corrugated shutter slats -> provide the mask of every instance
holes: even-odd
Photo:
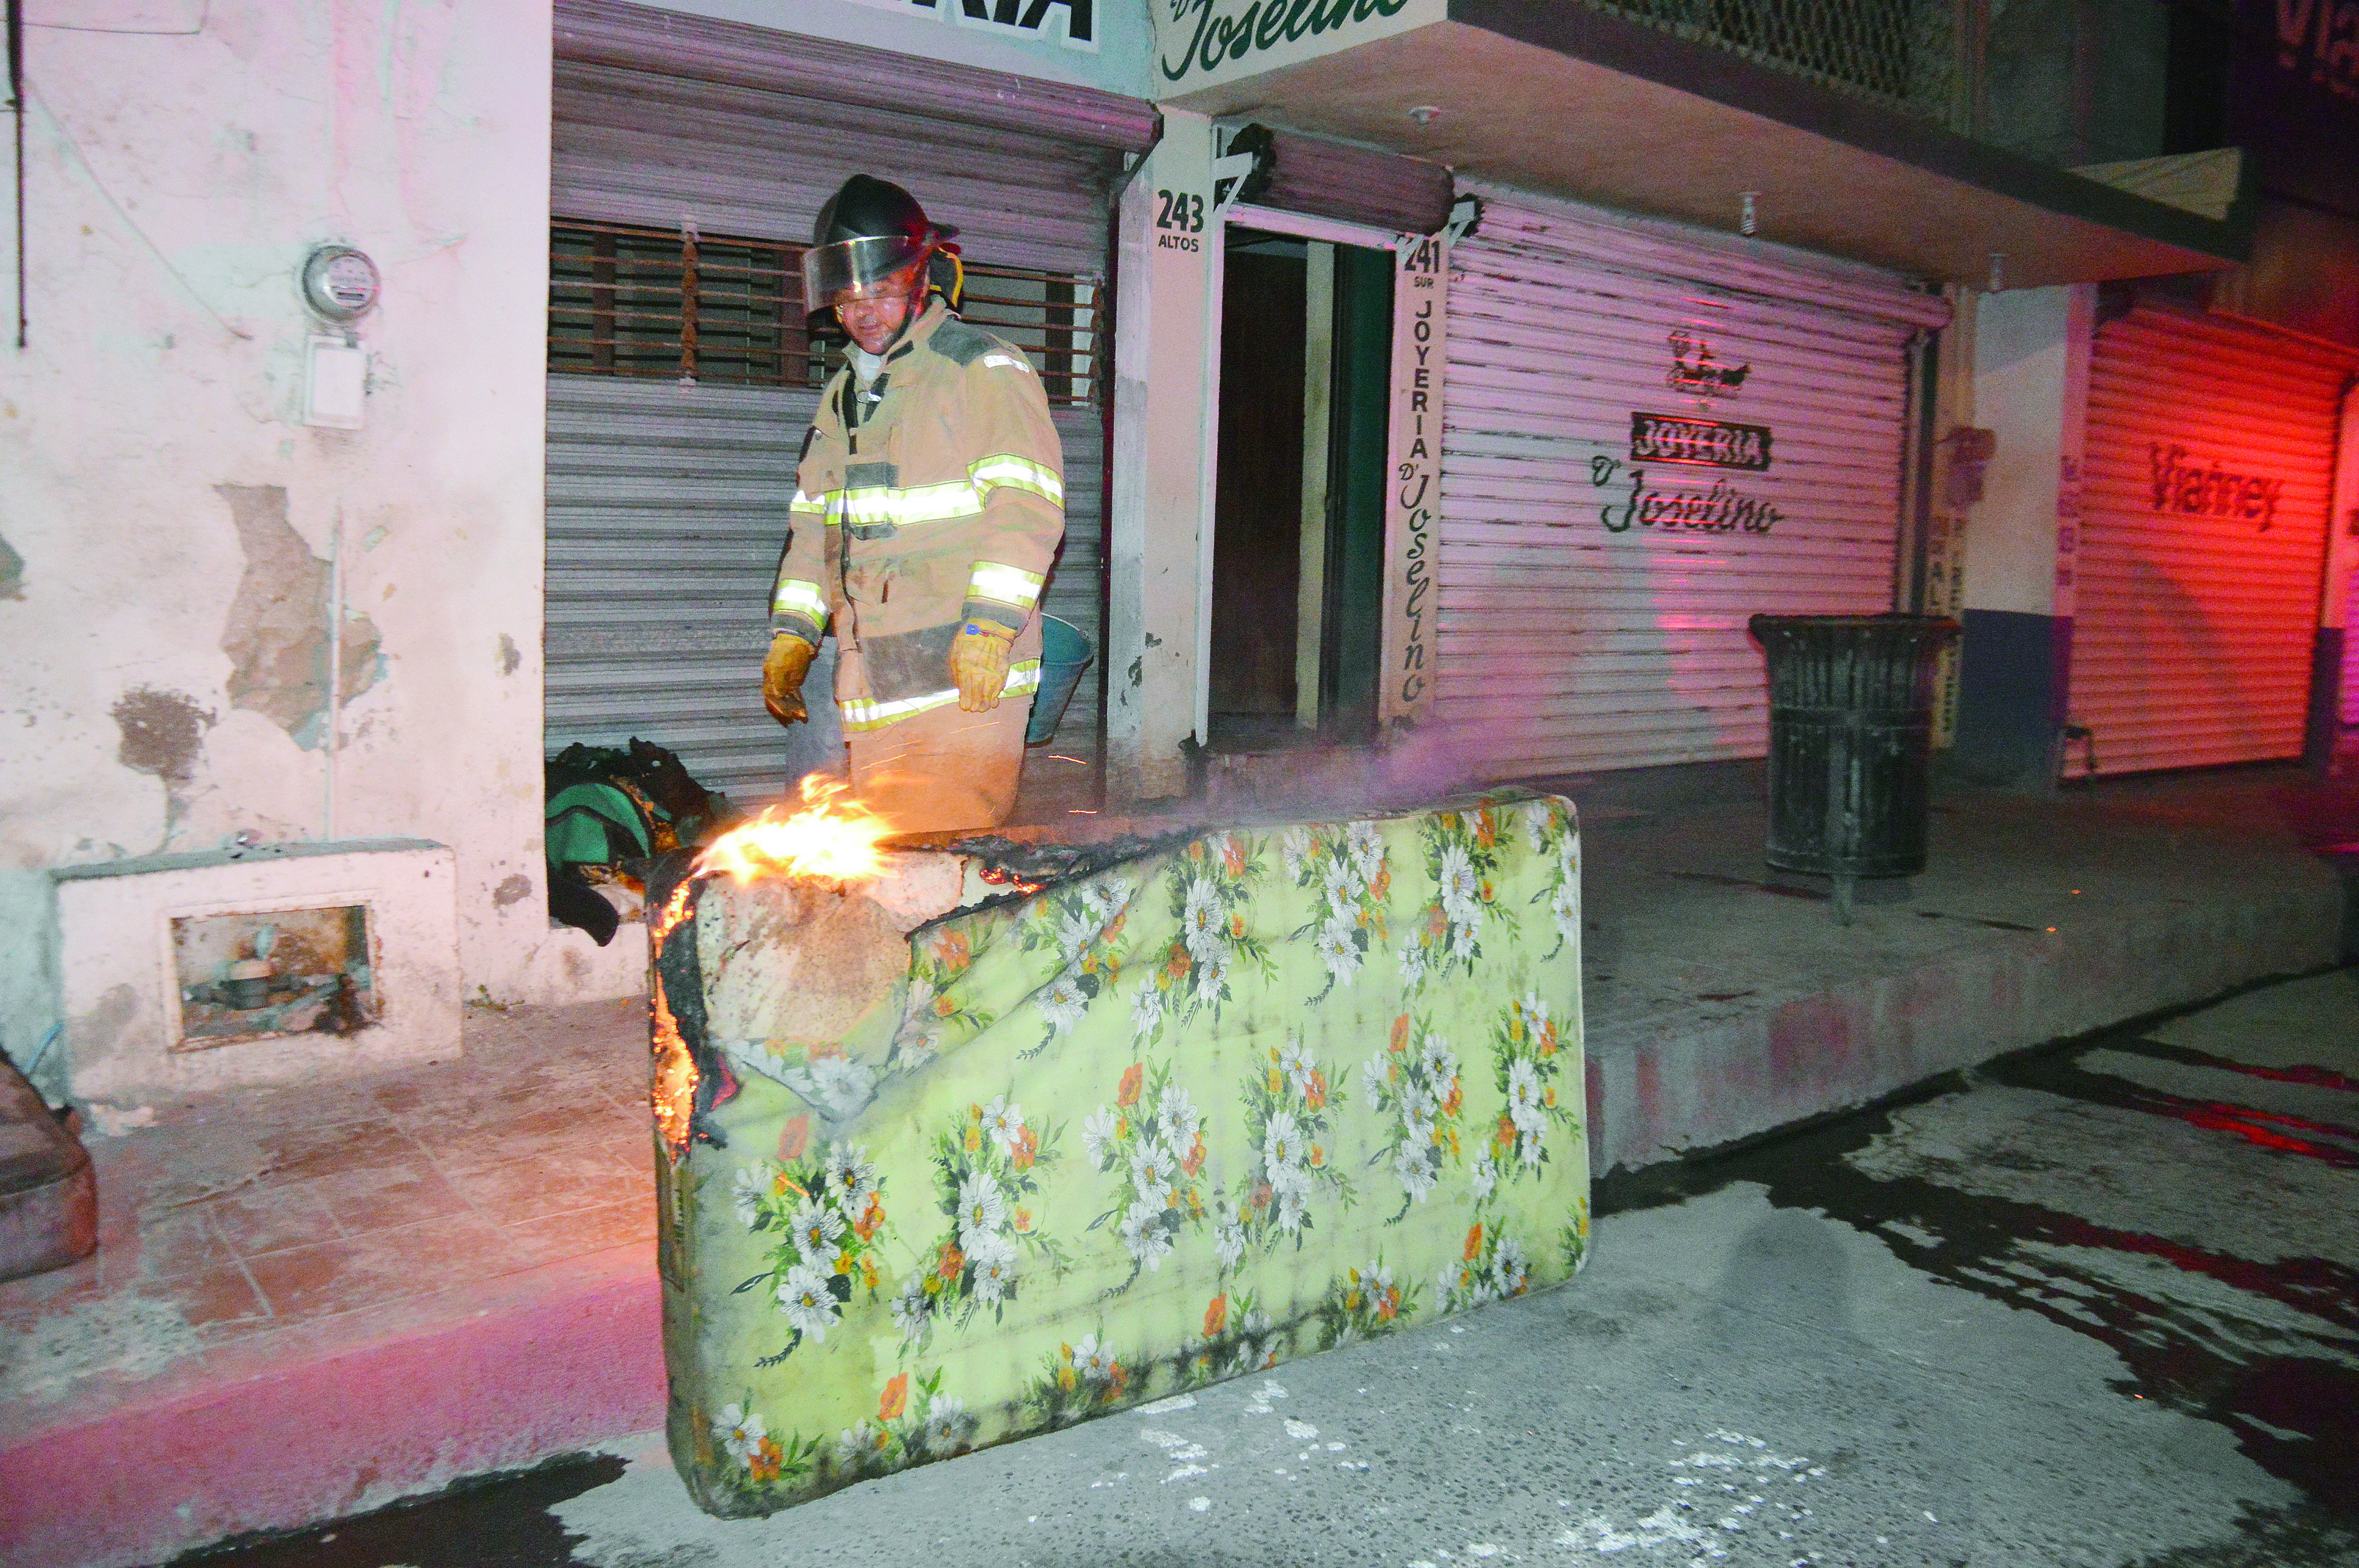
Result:
[[[1255,203],[1286,211],[1315,214],[1396,232],[1432,233],[1447,223],[1456,193],[1451,171],[1440,164],[1283,131],[1270,133],[1271,179],[1252,200]]]
[[[551,211],[558,218],[699,230],[701,234],[802,243],[825,200],[854,171],[894,180],[917,192],[936,221],[957,225],[970,261],[1101,279],[1122,152],[1151,145],[1156,112],[1143,102],[756,27],[598,0],[560,0],[555,77]],[[785,533],[795,462],[814,400],[810,392],[559,374],[549,380],[547,743],[617,742],[634,734],[672,747],[702,782],[752,800],[777,795],[795,770],[829,755],[811,731],[781,732],[761,708],[756,682],[766,639],[767,594]],[[1101,643],[1103,422],[1096,407],[1055,408],[1066,464],[1067,541],[1041,603]],[[1095,760],[1101,705],[1099,670],[1086,672],[1050,750]],[[816,671],[808,696],[823,699],[825,682]]]
[[[618,745],[635,735],[671,747],[700,781],[747,800],[768,799],[789,784],[789,741],[761,708],[757,676],[767,642],[767,595],[786,532],[796,460],[815,399],[810,393],[559,375],[549,380],[549,443],[546,729],[551,752],[574,741]],[[1055,414],[1065,453],[1069,498],[1066,542],[1042,607],[1099,637],[1102,428],[1096,409],[1059,410]],[[1096,749],[1098,670],[1085,673],[1052,748],[1088,757]],[[815,676],[808,697],[824,699],[825,684]]]
[[[1761,756],[1767,746],[1762,658],[1745,626],[1753,612],[1877,612],[1890,607],[1907,391],[1903,350],[1913,330],[1939,322],[1941,306],[1891,281],[1831,262],[1824,272],[1782,255],[1699,244],[1649,228],[1488,196],[1480,230],[1453,248],[1439,559],[1436,719],[1461,726],[1490,774],[1565,772]],[[1631,416],[1636,411],[1771,427],[1773,461],[1766,472],[1636,460],[1652,488],[1709,492],[1717,481],[1781,514],[1767,533],[1607,528],[1600,509],[1629,500]],[[1670,385],[1673,333],[1709,342],[1716,364],[1750,367],[1730,395],[1702,396]]]
[[[2348,369],[2334,360],[2275,333],[2144,306],[2099,328],[2092,355],[2071,685],[2071,721],[2090,730],[2098,768],[2105,773],[2297,757],[2303,752],[2339,401]],[[2276,513],[2265,530],[2258,519],[2155,506],[2158,462],[2263,478],[2279,484]],[[2073,747],[2067,759],[2076,772],[2086,771],[2085,752]]]
[[[574,741],[617,745],[636,735],[674,749],[699,781],[744,798],[766,799],[783,788],[788,742],[758,703],[758,669],[766,645],[766,592],[784,536],[795,461],[813,401],[810,394],[557,375],[549,384],[546,730],[551,752]]]
[[[962,229],[962,243],[973,259],[1081,276],[1103,272],[1110,189],[1120,170],[1114,154],[1047,136],[955,124],[910,114],[561,61],[556,67],[551,211],[561,217],[674,227],[690,222],[706,232],[804,243],[821,206],[850,172],[866,172],[919,192],[930,216]]]

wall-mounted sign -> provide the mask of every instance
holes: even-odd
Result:
[[[1666,373],[1666,383],[1672,390],[1701,397],[1724,397],[1737,395],[1752,369],[1750,363],[1730,365],[1719,360],[1711,342],[1699,332],[1681,327],[1667,335],[1673,360]]]
[[[1712,421],[1684,416],[1634,411],[1631,415],[1629,455],[1635,462],[1646,460],[1750,470],[1767,470],[1771,465],[1772,432],[1769,427]]]
[[[1773,435],[1771,427],[1635,410],[1630,415],[1628,462],[1605,451],[1590,456],[1591,483],[1611,493],[1596,509],[1600,523],[1609,532],[1620,534],[1644,528],[1669,532],[1768,534],[1784,514],[1773,501],[1747,491],[1732,479],[1684,475],[1680,469],[1705,468],[1759,474],[1772,467]],[[1666,334],[1672,359],[1664,375],[1667,386],[1700,399],[1736,397],[1754,371],[1751,363],[1723,362],[1705,335],[1690,327],[1680,326]]]
[[[930,16],[1019,41],[1053,40],[1071,49],[1096,52],[1099,48],[1098,0],[860,0],[863,4],[908,15]]]
[[[1632,463],[1625,476],[1620,460],[1601,453],[1589,459],[1592,484],[1613,493],[1598,509],[1599,521],[1607,531],[1619,534],[1640,528],[1704,533],[1768,534],[1784,515],[1773,501],[1748,492],[1727,479],[1714,480],[1708,486],[1676,473],[1649,479],[1647,468]]]
[[[1964,611],[1963,583],[1968,517],[1963,511],[1953,513],[1934,512],[1928,519],[1924,600],[1920,609],[1925,615],[1961,619]],[[1960,665],[1954,642],[1942,649],[1936,669],[1931,744],[1940,749],[1951,748],[1955,742]]]
[[[1383,640],[1384,674],[1378,687],[1380,722],[1413,722],[1430,709],[1435,642],[1435,547],[1440,503],[1443,379],[1446,351],[1449,243],[1445,236],[1401,235],[1394,251],[1396,265]]]
[[[2284,483],[2283,479],[2225,470],[2217,459],[2189,463],[2189,449],[2182,445],[2149,442],[2152,511],[2258,521],[2259,531],[2267,533],[2275,520]]]
[[[1166,90],[1184,92],[1238,79],[1446,19],[1448,0],[1153,0],[1158,81]]]

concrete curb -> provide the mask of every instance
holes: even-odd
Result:
[[[635,1245],[509,1276],[323,1336],[302,1352],[212,1351],[197,1366],[119,1390],[105,1410],[80,1393],[49,1422],[0,1439],[0,1559],[15,1568],[119,1568],[154,1563],[228,1537],[357,1513],[474,1475],[520,1467],[616,1434],[660,1426],[665,1399],[658,1285],[649,1247]]]
[[[1590,1037],[1588,1058],[1593,1170],[1634,1169],[1742,1141],[1800,1120],[1866,1104],[1924,1079],[2157,1011],[2201,1001],[2254,980],[2315,970],[2337,962],[2343,913],[2341,889],[2326,869],[2310,860],[2316,875],[2292,875],[2281,889],[2229,902],[2158,906],[2093,930],[2066,934],[2001,932],[1922,961],[1908,973],[1876,977],[1729,1017],[1660,1020],[1624,1039]]]

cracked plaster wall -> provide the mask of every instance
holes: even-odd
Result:
[[[334,836],[417,835],[454,846],[464,987],[507,999],[555,994],[578,955],[547,927],[539,885],[543,383],[550,18],[548,0],[397,5],[327,0],[310,6],[196,5],[168,29],[138,6],[116,33],[28,28],[27,158],[29,349],[0,343],[0,1044],[24,1062],[56,1022],[48,867],[211,847],[240,829],[288,840],[325,832],[328,561],[338,560],[345,601]],[[312,245],[358,244],[383,271],[383,302],[357,329],[373,359],[364,428],[326,431],[299,424],[305,318],[295,278]],[[13,267],[0,282],[0,316],[15,319]],[[13,202],[0,168],[0,243]]]
[[[288,493],[282,485],[216,485],[237,529],[245,566],[223,631],[222,650],[233,662],[226,687],[232,706],[259,711],[307,748],[329,745],[327,687],[334,679],[347,706],[383,675],[380,635],[365,612],[334,601],[333,566],[310,551],[288,523]],[[332,676],[329,625],[341,622],[341,646]]]

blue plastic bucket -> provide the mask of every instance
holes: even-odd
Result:
[[[1027,745],[1042,745],[1053,737],[1082,673],[1095,655],[1088,637],[1080,629],[1055,616],[1043,614],[1040,682],[1033,701],[1026,733]]]

